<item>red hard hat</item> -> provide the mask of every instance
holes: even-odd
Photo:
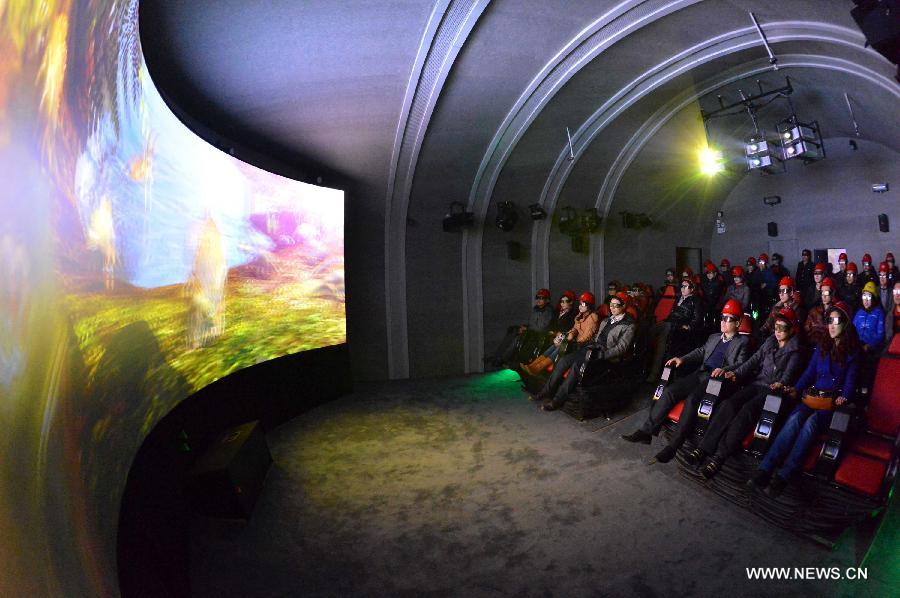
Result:
[[[847,261],[848,259],[848,257],[846,253],[841,253],[839,256],[838,260],[841,261]]]
[[[743,277],[744,275],[744,269],[740,266],[734,266],[731,270],[731,275],[734,277]]]
[[[748,266],[752,266],[755,265],[757,260],[753,257],[752,256],[747,258],[746,263]]]
[[[832,289],[836,289],[836,285],[835,285],[833,280],[829,277],[827,277],[822,281],[821,286],[822,287],[828,286]]]
[[[687,267],[682,270],[682,277],[688,276],[686,277],[690,278],[693,277],[693,270],[689,267]]]
[[[769,256],[765,253],[763,253],[759,255],[758,261],[763,261],[761,262],[768,263],[769,261]]]
[[[579,300],[580,301],[591,305],[595,304],[595,296],[591,292],[585,291],[580,295]]]
[[[705,271],[708,273],[712,272],[716,272],[717,270],[716,266],[710,261],[708,261],[705,265]]]
[[[890,271],[890,267],[888,263],[885,261],[879,264],[879,272],[883,272],[887,273]]]
[[[729,299],[724,305],[722,309],[722,315],[731,315],[740,318],[743,316],[743,311],[742,306],[740,302],[734,299]]]
[[[846,320],[851,320],[851,311],[849,306],[843,301],[837,301],[828,307],[828,313],[836,310],[841,312]]]
[[[793,326],[796,327],[798,323],[796,313],[792,308],[788,307],[783,307],[777,312],[775,316],[775,320],[782,320],[787,322]]]
[[[790,288],[793,288],[794,284],[794,282],[791,277],[787,276],[784,276],[779,282],[779,286],[786,286]]]
[[[627,307],[630,303],[630,298],[627,293],[623,292],[620,291],[613,296],[617,298],[621,301],[622,301],[623,305]]]
[[[863,263],[867,263],[867,262],[871,264],[872,260],[871,255],[867,253],[863,255],[862,261]]]
[[[817,263],[814,267],[814,272],[825,273],[827,269],[825,264],[823,263]]]
[[[562,293],[561,297],[563,297],[567,298],[571,301],[575,301],[576,297],[575,293],[571,290],[567,290]]]
[[[550,299],[551,295],[550,290],[545,288],[542,288],[537,291],[535,296],[538,297],[547,298],[545,299]]]
[[[724,258],[723,257],[720,263],[720,266],[723,266],[727,268],[730,268],[730,262],[728,259]]]
[[[858,268],[856,264],[854,262],[850,262],[847,266],[847,271],[856,273],[858,272]]]

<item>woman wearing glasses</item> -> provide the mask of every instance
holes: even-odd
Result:
[[[802,397],[802,402],[792,412],[761,463],[757,472],[748,482],[749,489],[761,489],[768,486],[770,496],[775,497],[781,493],[793,475],[801,469],[811,446],[818,436],[826,430],[831,421],[833,407],[842,405],[853,400],[856,388],[856,381],[859,364],[860,344],[856,331],[850,319],[847,305],[841,301],[827,308],[827,334],[820,340],[806,369],[797,382],[796,387],[786,392],[792,396]]]
[[[798,322],[805,321],[806,312],[800,304],[799,294],[795,288],[794,281],[789,276],[785,276],[780,279],[777,292],[778,296],[778,301],[774,306],[769,315],[765,323],[761,326],[760,332],[763,339],[774,332],[774,326],[777,316],[783,309],[788,308],[792,310]]]
[[[810,309],[804,324],[805,339],[810,343],[814,345],[820,343],[827,334],[827,324],[826,320],[827,314],[831,306],[836,299],[836,286],[833,280],[829,277],[824,279],[821,283],[819,292],[820,298],[819,302]]]
[[[654,382],[659,378],[662,368],[662,364],[669,342],[669,338],[673,333],[683,338],[690,338],[693,333],[702,327],[703,312],[701,299],[695,295],[695,283],[689,279],[684,279],[680,284],[680,296],[663,322],[657,322],[651,332],[651,346],[655,345],[648,382]]]
[[[705,457],[711,455],[710,459],[701,471],[705,478],[712,478],[721,468],[726,459],[738,449],[747,433],[757,422],[762,412],[767,395],[780,392],[795,383],[803,367],[802,352],[798,337],[799,325],[795,312],[790,307],[784,307],[774,316],[772,328],[774,332],[750,358],[736,369],[723,375],[728,381],[748,384],[717,406],[699,446],[686,456],[687,463],[698,466]]]

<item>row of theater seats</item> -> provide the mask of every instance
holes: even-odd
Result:
[[[803,479],[781,497],[774,499],[762,493],[747,493],[744,484],[775,437],[793,405],[778,395],[770,395],[756,427],[743,440],[744,454],[728,460],[720,474],[709,481],[683,459],[696,442],[687,442],[677,456],[681,472],[735,502],[749,508],[773,523],[829,543],[833,542],[843,529],[884,506],[890,496],[900,463],[900,336],[896,336],[879,361],[870,397],[858,402],[866,406],[861,413],[850,409],[837,411],[828,430],[811,449],[805,462]],[[695,438],[699,438],[715,409],[720,385],[711,384],[698,410],[699,415]],[[674,433],[684,406],[682,401],[670,411],[665,431],[668,437]],[[667,367],[662,378],[671,377]]]

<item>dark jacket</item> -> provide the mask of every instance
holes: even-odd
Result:
[[[810,286],[814,285],[813,275],[814,265],[811,260],[805,264],[801,260],[797,266],[795,281],[796,288],[801,289],[805,289]]]
[[[558,332],[567,333],[574,327],[576,317],[578,313],[577,309],[574,308],[562,315],[558,315],[552,329]]]
[[[803,368],[803,359],[799,339],[796,335],[791,337],[782,348],[778,348],[778,343],[774,335],[767,338],[757,351],[734,371],[739,383],[746,379],[753,384],[768,385],[779,382],[786,386],[792,385],[798,378]],[[753,381],[748,379],[755,374]]]
[[[749,357],[749,337],[737,333],[730,342],[726,351],[722,368],[727,371],[733,371]],[[705,343],[701,346],[681,357],[682,365],[700,365],[704,364],[713,352],[720,341],[722,337],[722,333],[714,333],[708,337]]]
[[[718,274],[711,280],[704,274],[701,284],[704,296],[704,302],[706,311],[712,311],[716,309],[723,290],[723,279]]]
[[[837,291],[837,295],[839,299],[847,303],[851,309],[851,313],[853,313],[860,308],[862,287],[859,282],[855,281],[851,284],[845,280],[844,284],[840,286]]]
[[[673,305],[672,309],[665,321],[678,327],[688,325],[692,331],[698,329],[702,324],[702,317],[701,302],[700,298],[695,295],[689,295],[679,305],[677,298]]]
[[[744,313],[749,313],[750,309],[750,288],[745,284],[738,286],[733,284],[727,288],[725,293],[720,300],[718,306],[720,310],[729,299],[734,299],[741,303],[742,309]]]
[[[548,303],[542,309],[537,306],[533,306],[527,327],[532,331],[543,332],[551,330],[556,320],[556,309]]]
[[[592,341],[585,346],[595,352],[590,359],[604,359],[608,361],[619,361],[631,347],[636,329],[635,321],[626,313],[623,318],[614,324],[610,324],[611,318],[606,318],[601,322],[597,333]],[[612,326],[607,334],[605,346],[600,347],[597,341],[608,326]]]

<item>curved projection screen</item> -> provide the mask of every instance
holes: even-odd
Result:
[[[0,5],[0,374],[0,595],[115,595],[115,538],[120,500],[132,459],[148,431],[182,399],[235,370],[286,354],[341,343],[346,341],[344,298],[343,193],[282,178],[237,161],[196,137],[171,114],[152,84],[142,59],[137,26],[137,1],[93,0],[8,0]]]

